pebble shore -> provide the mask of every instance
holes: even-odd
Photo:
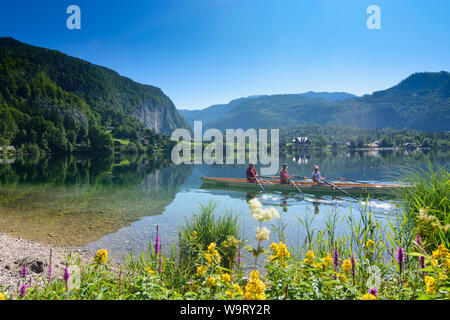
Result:
[[[73,247],[60,247],[36,242],[19,238],[0,232],[0,292],[8,292],[12,293],[17,291],[21,284],[30,282],[34,285],[38,285],[48,278],[48,268],[50,257],[50,249],[52,253],[53,278],[62,278],[64,271],[67,255],[70,252],[78,254],[83,265],[92,262],[93,258],[92,254],[88,254],[87,251],[76,249]],[[28,276],[24,280],[20,272],[24,264],[27,264],[28,270]],[[113,266],[112,271],[118,270],[118,266]]]

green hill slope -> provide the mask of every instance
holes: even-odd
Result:
[[[73,150],[76,145],[82,145],[86,150],[101,151],[113,143],[104,128],[111,127],[113,135],[124,138],[134,138],[154,132],[159,133],[168,133],[176,127],[189,127],[177,111],[171,100],[158,88],[137,83],[109,69],[54,51],[25,44],[11,38],[0,38],[0,136],[3,144],[10,143],[17,146],[29,143],[34,143],[44,150],[52,152],[64,152]]]

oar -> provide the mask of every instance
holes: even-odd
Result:
[[[329,182],[325,180],[320,180],[331,186],[342,192],[356,200],[359,201],[359,199],[358,199],[346,191]]]
[[[357,183],[364,184],[364,182],[357,181],[348,179],[333,177],[328,176],[328,178],[342,181],[346,181],[353,182]]]
[[[259,181],[258,177],[255,177],[255,179],[259,186],[262,190],[265,194],[265,191],[262,185]]]
[[[293,182],[291,179],[292,178],[288,178],[289,183],[290,181],[291,186],[295,187],[299,192],[300,193],[303,195],[304,195],[300,188],[295,184]]]

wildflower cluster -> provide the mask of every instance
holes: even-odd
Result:
[[[273,207],[265,209],[262,208],[262,204],[261,203],[257,198],[254,198],[248,201],[248,202],[252,216],[257,220],[261,222],[265,221],[269,221],[273,219],[278,219],[279,217],[279,212]]]
[[[94,259],[94,262],[96,263],[100,263],[106,264],[108,260],[108,251],[105,249],[102,249],[98,250]]]
[[[206,258],[207,263],[196,267],[195,272],[195,279],[192,279],[189,285],[189,290],[190,294],[195,293],[197,298],[199,296],[211,298],[211,297],[218,298],[218,297],[232,299],[237,299],[242,298],[243,292],[242,288],[240,287],[238,283],[233,282],[233,276],[230,269],[228,270],[220,266],[221,259],[215,243],[210,243],[205,252],[201,251],[199,262],[204,261],[203,256]],[[228,239],[231,243],[234,239]]]
[[[306,264],[313,265],[314,263],[314,258],[315,256],[313,250],[309,250],[306,254],[306,258],[304,259],[304,263]]]
[[[259,271],[257,270],[253,270],[250,274],[250,279],[247,284],[245,288],[245,292],[244,297],[245,300],[264,300],[266,299],[265,294],[265,286],[263,282],[259,277]]]
[[[270,261],[279,264],[285,268],[287,267],[286,260],[287,259],[291,257],[290,253],[287,248],[285,243],[284,243],[280,241],[277,245],[277,243],[273,243],[269,246],[272,251],[272,255],[269,257]]]
[[[215,261],[220,264],[221,260],[221,257],[217,249],[216,250],[216,245],[215,243],[211,243],[208,247],[206,254],[205,252],[205,257],[209,265],[210,265],[214,264],[214,260]]]

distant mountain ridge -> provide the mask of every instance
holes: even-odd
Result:
[[[248,97],[235,99],[226,104],[213,105],[209,107],[199,110],[186,110],[180,109],[178,110],[180,114],[192,128],[195,120],[199,121],[199,120],[203,121],[203,125],[207,125],[208,123],[213,122],[219,118],[224,116],[234,108],[244,103],[254,99],[258,99],[270,97],[270,95],[254,95]],[[294,95],[311,99],[323,99],[329,101],[338,101],[355,97],[353,94],[342,92],[319,92],[310,91]]]
[[[361,128],[377,128],[412,129],[426,131],[444,131],[450,129],[450,74],[444,70],[440,72],[428,72],[414,73],[395,86],[381,91],[359,97],[347,93],[319,92],[308,92],[301,94],[261,95],[250,99],[246,98],[237,100],[232,104],[217,106],[215,112],[208,108],[194,112],[185,110],[180,113],[190,125],[195,120],[203,120],[208,128],[224,129],[229,128],[275,128],[314,124],[325,125],[348,125]]]

